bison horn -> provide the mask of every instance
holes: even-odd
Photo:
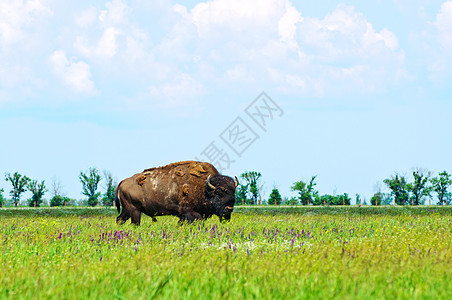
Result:
[[[236,189],[239,183],[237,178],[235,175],[235,187]]]
[[[233,207],[229,206],[226,206],[224,210],[228,212],[230,211],[231,213],[233,211]]]
[[[211,175],[209,175],[206,182],[206,187],[207,187],[212,190],[216,189],[215,188],[215,186],[210,183],[210,179]]]

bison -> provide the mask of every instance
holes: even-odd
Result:
[[[235,190],[238,184],[238,180],[220,174],[214,166],[209,163],[194,161],[183,161],[156,168],[150,168],[121,181],[115,191],[115,202],[119,215],[116,222],[123,225],[130,217],[132,224],[139,225],[142,212],[156,221],[156,216],[167,215],[173,215],[179,217],[179,224],[185,221],[204,220],[216,214],[221,221],[230,221],[235,201]]]

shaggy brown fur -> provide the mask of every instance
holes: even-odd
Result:
[[[147,175],[141,174],[136,178],[137,183],[141,186],[143,185],[147,177],[145,176]]]
[[[123,223],[130,217],[133,224],[140,224],[141,213],[154,217],[160,215],[177,215],[181,221],[185,220],[192,221],[196,219],[205,219],[215,214],[222,218],[229,219],[235,200],[235,181],[230,177],[221,175],[213,165],[204,162],[184,161],[160,167],[146,169],[142,172],[124,180],[118,186],[116,192],[116,205],[120,213],[120,202],[123,210],[117,219],[117,223]],[[209,175],[211,184],[215,186],[213,190],[206,184]]]

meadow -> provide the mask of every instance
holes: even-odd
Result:
[[[143,217],[141,227],[115,224],[116,210],[102,208],[72,208],[0,209],[0,252],[1,258],[0,299],[35,299],[224,299],[439,299],[452,299],[451,277],[452,257],[452,210],[448,207],[339,207],[255,208],[237,207],[230,223],[220,223],[215,216],[203,223],[179,226],[175,217],[158,217],[154,224],[149,217]]]

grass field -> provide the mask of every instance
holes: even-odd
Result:
[[[158,222],[152,223],[150,218],[144,216],[140,227],[115,225],[116,212],[112,209],[49,208],[37,209],[0,209],[0,253],[1,257],[0,298],[67,299],[150,299],[154,298],[199,299],[254,299],[452,299],[452,209],[445,207],[396,208],[390,207],[372,208],[362,207],[268,208],[237,208],[230,223],[220,224],[217,217],[192,225],[178,226],[176,217],[158,217]]]

